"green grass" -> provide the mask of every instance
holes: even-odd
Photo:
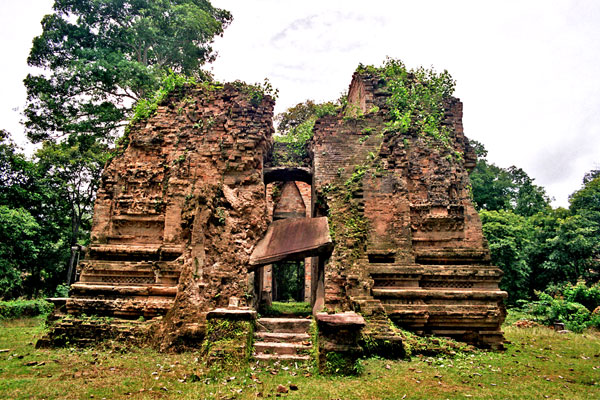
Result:
[[[0,398],[15,399],[124,399],[255,399],[260,392],[260,398],[275,398],[277,386],[295,384],[299,389],[280,396],[291,399],[577,399],[600,398],[600,333],[591,330],[583,334],[559,334],[545,327],[527,328],[505,327],[506,338],[510,341],[505,352],[477,352],[448,357],[415,357],[410,361],[365,360],[363,376],[357,377],[318,377],[311,368],[290,366],[287,370],[278,366],[262,367],[234,373],[222,373],[207,379],[207,371],[198,360],[199,353],[166,354],[147,349],[134,349],[123,354],[111,348],[36,350],[33,345],[43,332],[43,321],[38,317],[0,322],[0,349],[7,350],[0,353]]]
[[[312,312],[309,302],[272,302],[271,306],[261,310],[261,315],[266,316],[272,317],[285,316],[298,316],[303,317],[310,316]]]

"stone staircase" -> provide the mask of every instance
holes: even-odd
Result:
[[[312,319],[294,317],[296,318],[260,318],[257,322],[254,347],[255,351],[254,358],[259,361],[281,361],[304,362],[310,360],[310,352],[312,347],[309,330]]]

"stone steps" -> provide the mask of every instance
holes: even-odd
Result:
[[[258,354],[262,353],[266,354],[293,355],[298,355],[298,351],[305,350],[311,346],[295,343],[273,342],[261,342],[255,342],[255,350]]]
[[[311,319],[299,318],[260,318],[257,322],[257,332],[262,332],[294,333],[307,333],[311,323]]]
[[[275,342],[285,342],[289,343],[298,342],[305,342],[310,340],[310,335],[306,333],[289,333],[267,332],[257,332],[254,336],[262,341]]]
[[[285,361],[304,362],[310,360],[311,345],[309,331],[311,319],[299,318],[260,318],[257,322],[257,328],[255,333],[254,354],[254,358],[259,361]]]
[[[266,354],[263,353],[259,354],[254,355],[255,360],[268,362],[271,361],[283,361],[304,362],[308,361],[312,358],[308,355],[296,355],[274,354]]]

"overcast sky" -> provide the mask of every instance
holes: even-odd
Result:
[[[567,195],[580,188],[583,174],[600,163],[600,0],[447,1],[307,0],[296,2],[277,0],[212,0],[213,5],[232,11],[234,21],[214,46],[220,55],[211,68],[218,79],[262,82],[266,76],[279,91],[276,113],[307,99],[319,101],[334,100],[347,90],[352,74],[358,63],[380,65],[387,56],[403,60],[409,67],[432,66],[439,71],[447,69],[457,81],[456,95],[464,102],[464,122],[466,136],[484,143],[489,152],[488,159],[502,167],[514,165],[522,168],[555,199],[553,206],[568,206]],[[0,97],[0,127],[9,130],[17,137],[22,137],[19,115],[26,101],[22,81],[27,72],[26,59],[33,37],[41,33],[39,22],[44,14],[50,12],[52,0],[0,0],[0,74],[2,93]]]

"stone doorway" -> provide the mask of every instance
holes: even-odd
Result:
[[[254,250],[250,261],[255,297],[253,303],[257,308],[260,304],[269,305],[273,302],[285,302],[289,301],[307,303],[312,306],[316,303],[319,272],[319,258],[328,258],[332,248],[332,244],[328,228],[327,218],[313,218],[312,174],[308,168],[276,167],[265,169],[264,178],[268,210],[272,222],[265,236]]]
[[[308,299],[305,295],[305,288],[306,284],[305,277],[305,261],[281,261],[276,263],[272,264],[271,270],[272,276],[272,287],[271,291],[272,301],[283,302],[310,302],[310,293],[308,293]]]

